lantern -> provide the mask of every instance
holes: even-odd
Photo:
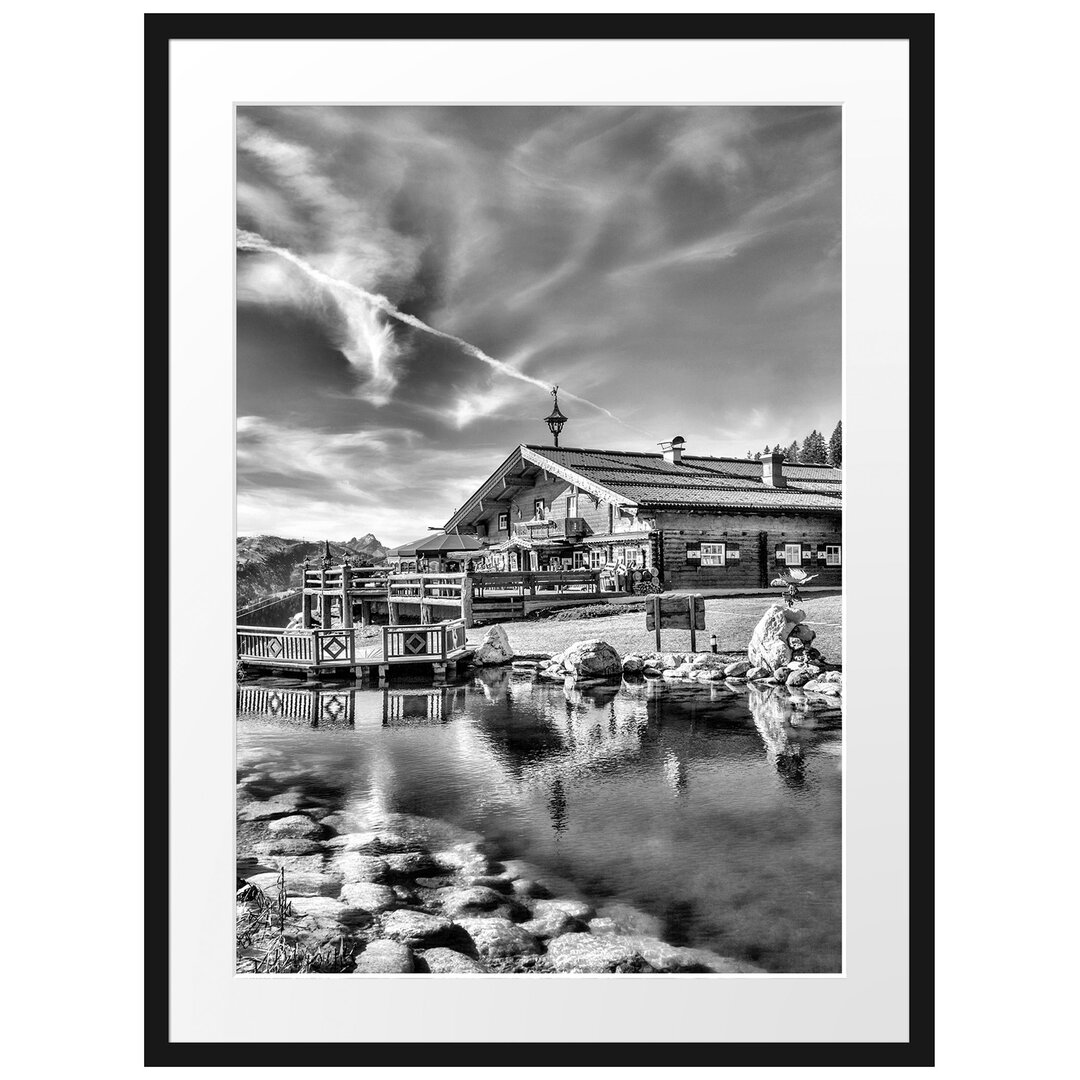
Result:
[[[557,397],[558,385],[552,387],[551,393],[554,398],[554,406],[552,412],[545,418],[545,422],[552,434],[556,448],[559,444],[559,437],[564,425],[568,419],[559,409]]]

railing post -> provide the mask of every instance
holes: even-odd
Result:
[[[464,622],[466,628],[472,627],[473,582],[471,577],[468,573],[464,573],[462,581],[460,598],[461,606],[461,617]]]

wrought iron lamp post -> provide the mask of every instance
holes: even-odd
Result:
[[[555,448],[559,446],[559,437],[564,425],[568,419],[559,409],[557,396],[558,386],[556,385],[552,387],[551,393],[555,400],[552,412],[545,418],[545,422],[553,436]]]

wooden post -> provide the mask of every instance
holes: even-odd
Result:
[[[426,625],[431,623],[431,611],[430,606],[425,603],[426,593],[426,584],[425,579],[421,576],[419,587],[419,622]]]
[[[467,629],[472,627],[472,617],[473,583],[471,576],[467,573],[462,577],[460,598],[461,616]]]
[[[312,595],[305,591],[302,596],[302,625],[304,629],[310,629],[312,626]]]
[[[372,608],[371,601],[367,600],[361,600],[361,626],[366,627],[370,625],[372,620]]]
[[[693,594],[688,597],[689,619],[690,637],[691,653],[696,653],[696,635],[695,612],[695,598]]]
[[[657,653],[661,651],[661,613],[660,596],[654,593],[651,598],[652,602]]]

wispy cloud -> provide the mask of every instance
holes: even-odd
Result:
[[[394,534],[406,541],[422,526],[443,521],[466,481],[478,480],[519,441],[544,441],[549,384],[558,383],[568,423],[563,443],[645,450],[678,430],[698,453],[738,453],[834,424],[840,409],[840,110],[827,108],[291,107],[242,107],[238,117],[237,226],[257,236],[238,257],[238,395],[241,412],[274,427],[249,430],[240,506],[265,523],[272,491],[286,532],[290,521],[322,521],[328,507],[404,523]],[[399,426],[415,433],[410,443],[390,437]],[[365,445],[351,442],[356,433],[380,433]]]

